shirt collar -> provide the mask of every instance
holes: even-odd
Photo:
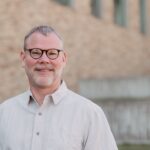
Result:
[[[49,95],[45,96],[50,98],[48,99],[51,100],[52,98],[52,100],[55,105],[58,104],[67,93],[67,89],[68,90],[65,82],[63,80],[62,83],[58,89],[53,93]],[[27,102],[26,100],[27,105],[28,105],[34,101],[37,103],[32,94],[31,90],[28,90],[26,93],[26,98]]]
[[[64,81],[63,81],[59,88],[57,89],[59,90],[57,90],[51,95],[53,100],[54,104],[58,104],[67,93],[67,87]]]

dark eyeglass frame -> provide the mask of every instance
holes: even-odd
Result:
[[[52,60],[57,59],[59,57],[59,53],[65,51],[63,50],[62,50],[54,48],[44,50],[44,49],[37,48],[34,48],[30,49],[25,49],[25,51],[29,51],[30,55],[33,59],[38,59],[42,57],[44,52],[45,52],[47,57]],[[35,50],[36,50],[36,49],[40,51],[41,53],[42,54],[38,56],[40,57],[35,57],[32,55],[32,51]],[[54,58],[50,57],[49,58],[48,52],[53,51],[51,50],[56,50],[57,52],[57,53],[56,57],[52,57]]]

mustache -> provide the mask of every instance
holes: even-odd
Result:
[[[40,64],[39,66],[39,64],[35,66],[35,70],[39,71],[40,70],[54,70],[53,66],[50,64]]]

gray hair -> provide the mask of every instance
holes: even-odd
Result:
[[[46,36],[51,33],[54,33],[62,42],[62,38],[60,36],[52,27],[44,25],[40,25],[42,26],[38,26],[31,29],[27,35],[26,33],[26,36],[24,38],[24,51],[26,49],[27,41],[27,40],[32,34],[37,32],[42,34],[42,35]]]

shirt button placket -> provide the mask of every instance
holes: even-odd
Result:
[[[37,112],[35,116],[34,125],[33,134],[32,145],[32,149],[30,150],[35,150],[36,149],[40,150],[41,144],[41,139],[40,141],[41,137],[40,138],[41,134],[41,132],[40,134],[42,127],[42,112],[40,111],[41,112]]]
[[[37,131],[36,134],[38,137],[40,134],[40,132]],[[42,113],[40,112],[39,111],[38,116],[42,116]]]

